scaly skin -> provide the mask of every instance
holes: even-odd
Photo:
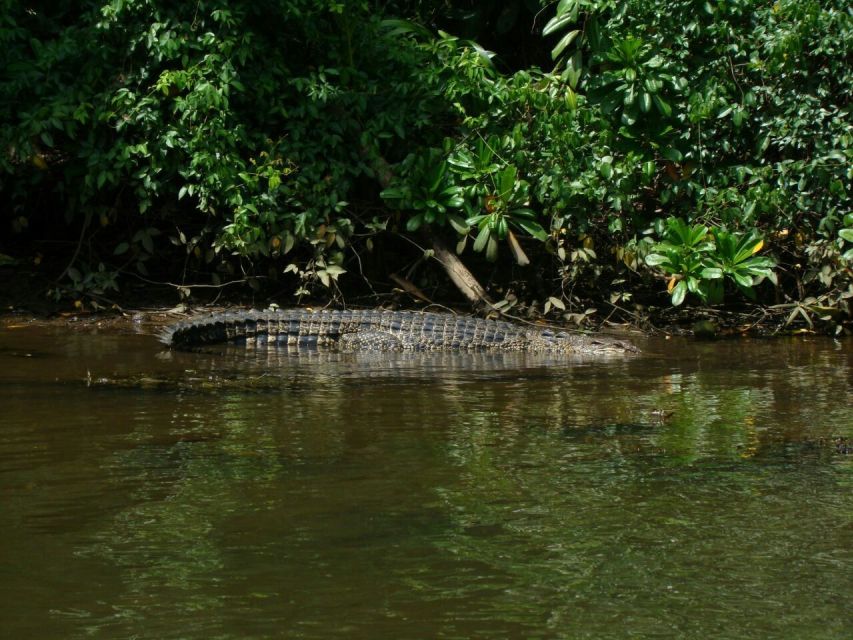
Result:
[[[638,351],[631,343],[611,337],[568,333],[519,325],[514,323],[441,313],[401,311],[311,311],[299,309],[274,311],[237,311],[196,317],[173,325],[161,335],[161,341],[174,348],[190,348],[210,344],[244,341],[249,344],[272,344],[302,348],[326,348],[353,351],[478,351],[557,353],[592,355],[597,354],[630,354]]]

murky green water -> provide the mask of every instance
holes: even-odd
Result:
[[[435,356],[289,358],[231,350],[204,354],[164,354],[151,335],[102,335],[6,324],[0,335],[0,638],[851,638],[853,632],[853,455],[837,452],[833,437],[853,437],[853,344],[820,339],[727,342],[649,341],[644,358],[606,363],[562,363],[515,357]]]

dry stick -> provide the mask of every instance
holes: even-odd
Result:
[[[416,285],[409,280],[392,272],[389,277],[406,292],[412,296],[428,303],[432,303],[432,300],[429,299],[424,292],[419,289]]]
[[[376,293],[374,288],[372,284],[368,278],[364,274],[362,261],[359,254],[351,244],[352,251],[358,263],[359,269],[359,273],[364,281],[370,289],[372,293]]]
[[[453,251],[450,251],[438,237],[431,237],[435,258],[442,266],[451,280],[463,294],[475,305],[485,303],[491,307],[492,303],[485,290]]]
[[[72,257],[68,264],[57,279],[57,283],[62,280],[73,266],[80,252],[84,239],[86,231],[91,223],[92,215],[91,211],[87,211],[81,230],[78,242]]]
[[[430,234],[435,258],[444,269],[450,279],[454,284],[475,306],[484,303],[490,306],[493,305],[482,286],[455,253],[451,252],[440,239]],[[393,178],[393,170],[389,163],[381,156],[375,148],[368,148],[365,144],[361,150],[363,155],[368,159],[377,175],[377,180],[383,188],[387,188]]]
[[[621,306],[606,300],[604,302],[614,308],[604,321],[604,322],[608,322],[610,318],[617,310],[635,319],[635,325],[639,328],[641,324],[649,324],[648,318],[645,318],[634,312],[628,310]]]
[[[249,277],[217,284],[178,284],[166,281],[157,281],[146,278],[136,273],[131,272],[127,274],[145,282],[151,284],[173,287],[177,289],[186,288],[186,289],[199,288],[222,289],[230,285],[244,283],[248,282],[251,278]],[[254,276],[255,279],[265,279],[265,276]]]

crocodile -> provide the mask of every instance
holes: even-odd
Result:
[[[299,349],[324,349],[348,351],[469,351],[555,353],[585,355],[625,355],[639,352],[637,348],[628,341],[613,337],[568,332],[501,321],[447,313],[412,311],[352,310],[325,310],[285,309],[272,311],[234,311],[194,317],[171,325],[160,336],[161,342],[175,349],[190,349],[217,343],[244,343],[248,345],[278,346]]]

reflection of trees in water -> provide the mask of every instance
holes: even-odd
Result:
[[[318,354],[296,357],[247,351],[176,355],[171,379],[207,380],[212,385],[175,384],[177,391],[157,396],[170,405],[166,420],[147,418],[138,406],[132,447],[115,453],[109,464],[134,482],[128,505],[110,521],[91,550],[120,568],[125,592],[116,596],[118,610],[127,620],[195,616],[212,630],[226,624],[228,607],[278,605],[295,617],[297,609],[281,605],[282,592],[298,581],[306,590],[344,601],[377,586],[452,602],[453,615],[464,621],[468,599],[497,620],[542,619],[554,628],[580,620],[596,624],[575,609],[579,593],[582,605],[602,616],[624,613],[624,597],[639,608],[655,604],[649,589],[665,590],[663,568],[677,585],[710,574],[711,593],[725,596],[728,586],[718,568],[740,579],[750,578],[741,563],[769,530],[784,529],[793,512],[808,514],[812,523],[787,531],[792,543],[818,526],[838,524],[838,512],[828,504],[836,482],[823,472],[825,459],[800,470],[809,476],[811,494],[827,498],[815,503],[803,493],[786,495],[805,487],[806,475],[790,479],[763,454],[776,439],[802,437],[849,421],[850,361],[825,352],[738,362],[727,345],[693,360],[646,359],[566,365],[509,354]],[[768,581],[781,570],[781,559],[775,555],[759,566]],[[760,496],[773,496],[775,509],[766,510]],[[608,610],[599,596],[623,602]],[[806,568],[804,581],[823,593]],[[814,401],[792,402],[809,390]]]
[[[203,396],[188,397],[179,395],[161,398],[164,402],[175,402],[169,424],[158,424],[138,415],[134,446],[116,452],[109,464],[125,482],[132,477],[133,490],[124,509],[111,520],[89,551],[119,568],[124,590],[114,596],[115,624],[131,626],[144,620],[148,632],[175,635],[168,620],[192,620],[192,633],[219,629],[228,616],[223,581],[230,569],[227,549],[223,548],[221,532],[228,519],[262,496],[259,487],[268,487],[281,471],[282,464],[276,455],[272,436],[253,421],[251,408],[226,397],[217,399]]]
[[[493,591],[496,616],[501,607],[538,616],[545,626],[561,633],[607,636],[615,619],[629,622],[635,632],[660,630],[660,620],[683,633],[707,624],[701,606],[688,616],[684,602],[714,602],[714,610],[744,630],[763,631],[808,627],[840,613],[836,603],[839,584],[851,584],[843,557],[853,506],[849,487],[852,466],[834,457],[831,447],[816,452],[810,447],[779,450],[779,439],[810,443],[833,431],[850,430],[850,361],[825,352],[801,359],[793,371],[775,362],[727,367],[698,361],[695,367],[649,366],[643,379],[596,370],[585,372],[590,378],[561,377],[522,391],[524,412],[508,410],[511,393],[495,393],[479,404],[498,409],[470,411],[448,433],[450,451],[460,468],[459,481],[439,489],[454,524],[438,543],[447,554],[479,566],[492,582],[460,581],[458,589]],[[808,612],[779,608],[774,603],[792,596],[811,607]],[[818,383],[824,386],[804,403],[787,401]],[[673,414],[658,420],[651,411],[660,406]],[[750,584],[750,594],[742,595],[736,585]]]

